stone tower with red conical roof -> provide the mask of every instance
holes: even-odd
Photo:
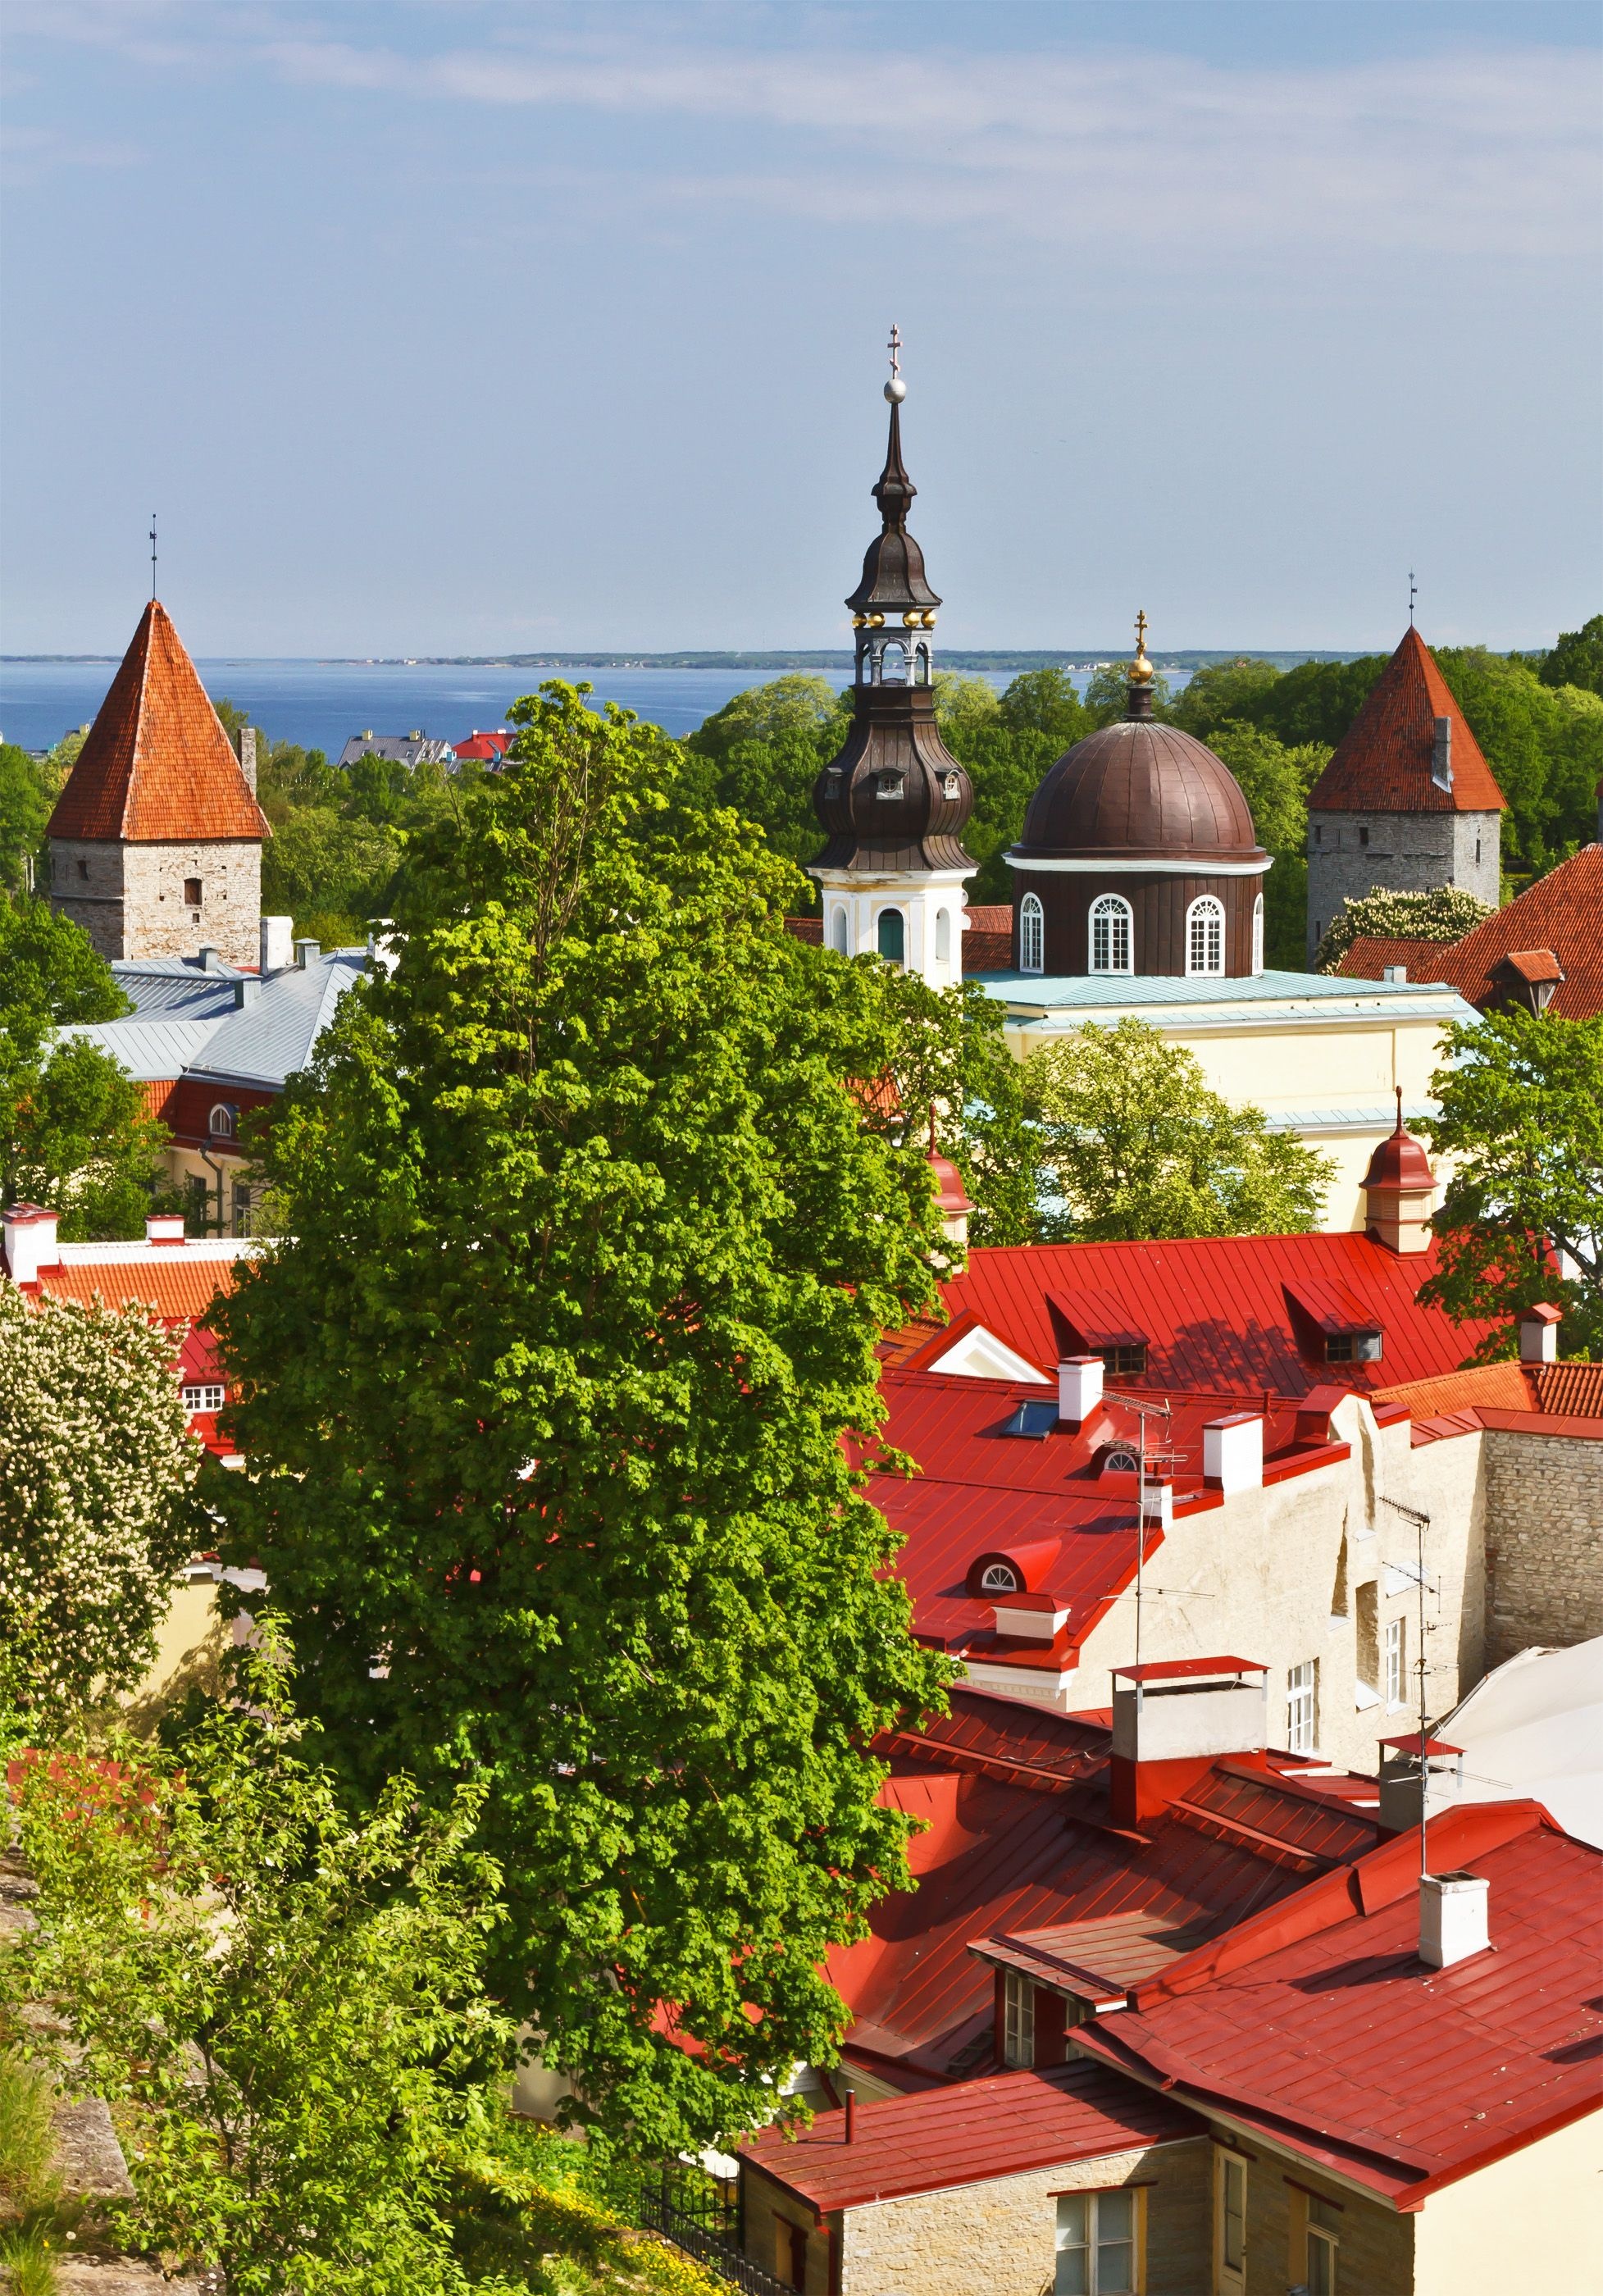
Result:
[[[1469,891],[1491,907],[1498,906],[1501,883],[1501,816],[1508,804],[1427,647],[1411,625],[1309,796],[1307,945],[1310,964],[1323,933],[1345,900],[1377,891],[1410,892],[1452,887]]]
[[[253,787],[163,606],[151,600],[49,822],[52,908],[83,926],[98,952],[109,959],[185,957],[211,946],[231,964],[255,964],[258,956],[261,848],[270,832]]]

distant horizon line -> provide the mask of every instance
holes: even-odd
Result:
[[[491,668],[672,668],[703,669],[851,668],[855,653],[848,648],[822,648],[634,651],[622,648],[563,649],[470,654],[398,656],[195,654],[196,663],[274,666]],[[1130,659],[1127,639],[1118,645],[1030,649],[941,648],[939,662],[952,668],[1029,668],[1095,665]],[[1386,649],[1314,647],[1263,648],[1237,645],[1208,648],[1167,647],[1151,650],[1155,667],[1182,668],[1247,659],[1283,663],[1351,661]],[[88,666],[121,661],[124,652],[89,651],[75,652],[0,652],[0,666]]]

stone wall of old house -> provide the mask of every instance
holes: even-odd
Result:
[[[842,2213],[840,2296],[1043,2296],[1054,2276],[1057,2195],[1132,2185],[1141,2187],[1146,2218],[1146,2296],[1192,2296],[1206,2284],[1209,2227],[1209,2146],[1200,2137],[861,2206]]]
[[[1297,2162],[1294,2167],[1256,2141],[1238,2140],[1229,2130],[1219,2130],[1222,2144],[1247,2160],[1246,2281],[1248,2291],[1275,2290],[1307,2284],[1307,2258],[1297,2194],[1312,2191],[1336,2203],[1340,2212],[1337,2288],[1360,2296],[1413,2296],[1413,2220]],[[1200,2292],[1210,2286],[1214,2234],[1210,2225],[1206,2267],[1193,2285]]]
[[[125,955],[123,846],[117,844],[52,839],[50,845],[50,895],[53,910],[81,927],[97,953],[110,962]]]
[[[1484,1433],[1485,1529],[1487,1611],[1484,1663],[1488,1669],[1533,1645],[1565,1646],[1603,1634],[1603,1440],[1491,1429]]]
[[[1424,891],[1449,886],[1470,891],[1490,907],[1497,906],[1500,892],[1501,815],[1497,813],[1440,812],[1398,813],[1322,811],[1311,813],[1307,846],[1308,865],[1307,951],[1310,964],[1321,938],[1344,902],[1375,891]]]
[[[258,841],[242,840],[185,844],[135,844],[124,847],[126,955],[137,958],[192,956],[208,946],[216,947],[226,964],[256,965],[259,953],[261,846]],[[186,898],[186,883],[199,879],[201,897],[198,906]]]

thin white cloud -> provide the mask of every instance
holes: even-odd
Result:
[[[142,163],[147,154],[134,144],[63,135],[49,128],[16,127],[0,129],[0,170],[10,184],[32,183],[53,172],[65,168],[82,168],[97,169],[126,168]]]

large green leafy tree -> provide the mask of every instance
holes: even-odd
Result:
[[[0,893],[21,895],[31,890],[29,870],[31,865],[36,880],[44,874],[45,829],[58,793],[58,780],[48,761],[37,759],[14,743],[0,742]]]
[[[1542,684],[1551,687],[1571,686],[1603,697],[1603,613],[1591,617],[1578,631],[1562,633],[1554,646],[1542,658],[1537,673]]]
[[[436,1797],[469,1775],[487,1784],[484,1833],[507,1878],[499,1982],[601,2125],[663,2145],[750,2121],[757,2080],[832,2052],[844,2013],[817,1964],[884,1889],[905,1883],[903,1820],[879,1807],[870,1741],[891,1715],[938,1698],[942,1664],[911,1642],[887,1528],[855,1482],[839,1439],[877,1422],[876,1338],[928,1300],[939,1240],[920,1140],[903,1147],[868,1125],[853,1084],[892,1066],[897,1022],[883,971],[806,947],[781,929],[796,874],[748,826],[722,809],[673,825],[674,750],[657,731],[556,683],[516,706],[513,753],[415,852],[397,971],[353,992],[283,1105],[266,1153],[288,1235],[214,1313],[244,1400],[236,1425],[255,1472],[229,1488],[233,1554],[260,1555],[291,1621],[324,1747],[358,1788],[405,1767]]]
[[[1041,1128],[1044,1234],[1050,1240],[1109,1240],[1306,1232],[1317,1226],[1333,1164],[1291,1136],[1271,1131],[1259,1110],[1234,1106],[1206,1087],[1199,1062],[1146,1024],[1127,1016],[1111,1029],[1089,1023],[1032,1055],[1026,1064],[1026,1096]]]
[[[156,1160],[168,1135],[146,1111],[142,1090],[110,1057],[84,1041],[55,1041],[60,1024],[118,1018],[129,1008],[109,968],[76,923],[53,914],[46,900],[0,897],[0,1203],[31,1199],[60,1210],[62,1240],[136,1236],[151,1205]]]
[[[1514,1010],[1449,1029],[1443,1064],[1430,1082],[1440,1111],[1423,1125],[1437,1154],[1452,1160],[1451,1177],[1434,1224],[1441,1238],[1439,1265],[1419,1296],[1460,1319],[1493,1319],[1500,1326],[1476,1352],[1481,1360],[1514,1353],[1520,1310],[1547,1301],[1564,1308],[1563,1351],[1567,1357],[1603,1357],[1603,1018],[1576,1021]],[[1564,1275],[1555,1267],[1554,1252],[1566,1254]]]
[[[904,1118],[904,1137],[915,1145],[934,1136],[936,1147],[957,1165],[975,1208],[967,1230],[971,1244],[1017,1244],[1033,1241],[1037,1233],[1041,1147],[1039,1132],[1026,1114],[1022,1070],[1008,1050],[1003,1032],[1003,1008],[976,980],[937,992],[915,973],[896,972],[884,984],[898,1012],[899,1023],[890,1074]]]

